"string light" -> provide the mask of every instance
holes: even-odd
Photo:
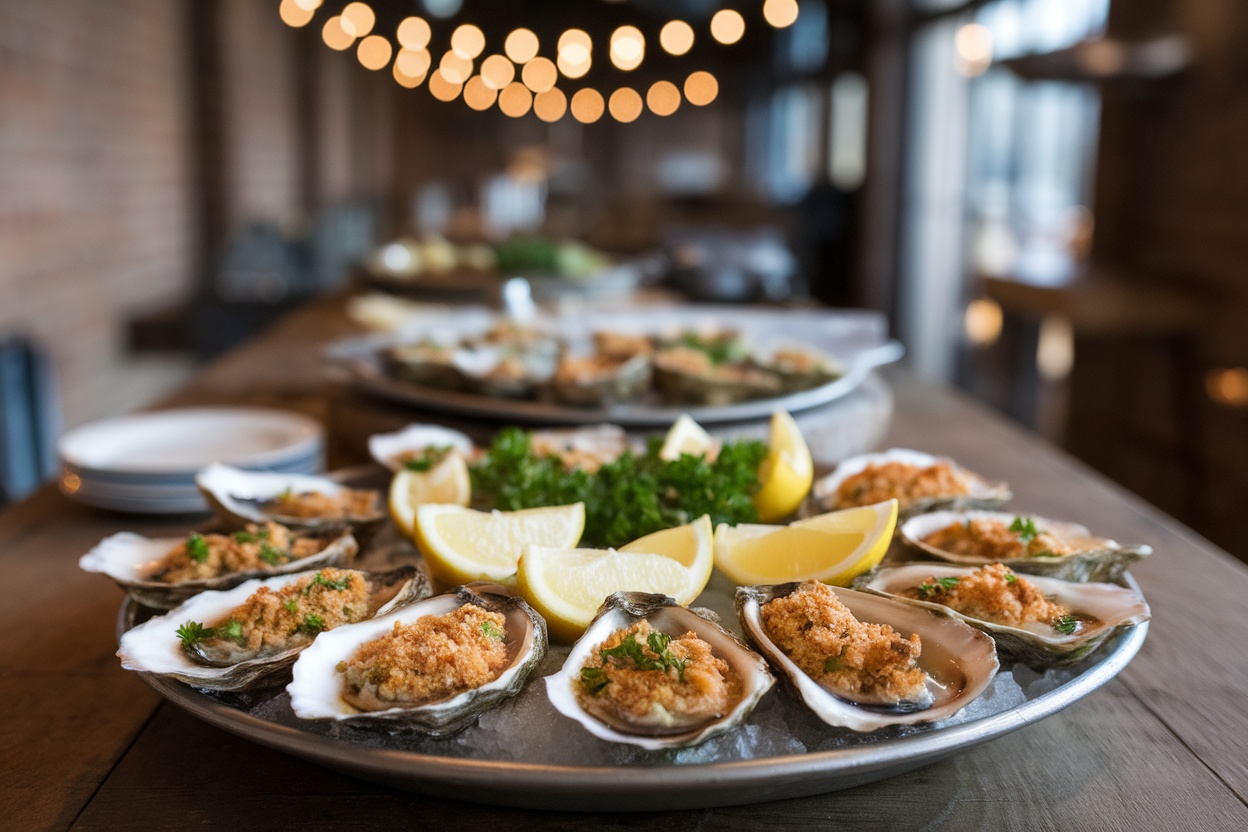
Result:
[[[533,109],[538,118],[546,122],[556,122],[567,112],[567,100],[565,94],[556,87],[536,95],[533,102]]]
[[[558,56],[574,66],[578,66],[589,60],[592,52],[592,40],[587,33],[579,29],[569,29],[564,32],[559,39],[557,46]]]
[[[660,44],[665,51],[674,56],[680,56],[685,54],[692,48],[695,38],[694,30],[688,23],[678,20],[673,20],[664,25],[660,32]]]
[[[313,12],[321,6],[324,0],[294,0],[294,4],[300,8],[307,11]]]
[[[459,95],[462,85],[448,79],[440,69],[429,75],[428,87],[431,94],[440,101],[448,102],[453,100]]]
[[[453,51],[466,59],[474,59],[481,54],[485,46],[485,37],[482,31],[477,26],[470,24],[462,24],[456,28],[452,34],[451,45]]]
[[[428,71],[432,63],[431,56],[427,49],[418,50],[404,49],[399,52],[394,63],[399,72],[410,78],[423,77]]]
[[[799,13],[799,8],[797,0],[766,0],[763,7],[763,16],[767,23],[776,28],[786,28],[791,25],[797,20]]]
[[[583,62],[579,64],[570,64],[562,52],[557,59],[557,64],[558,72],[568,78],[574,79],[583,77],[590,69],[592,65],[592,60],[587,56]]]
[[[399,25],[397,31],[397,37],[402,47],[408,50],[417,51],[427,48],[431,39],[431,28],[427,21],[419,17],[412,16],[404,19]]]
[[[327,46],[337,51],[343,51],[351,47],[355,40],[355,36],[347,32],[342,25],[342,17],[334,16],[327,20],[322,29],[322,37]]]
[[[571,111],[574,118],[578,121],[585,124],[592,124],[601,118],[605,109],[605,103],[601,94],[592,88],[583,88],[573,95],[571,102]]]
[[[744,34],[745,28],[745,21],[740,13],[731,9],[721,9],[712,17],[710,25],[711,33],[715,40],[725,45],[730,45],[739,41]]]
[[[668,116],[676,112],[681,102],[680,90],[670,81],[661,80],[652,84],[647,93],[646,102],[652,113],[661,116]]]
[[[630,71],[639,67],[644,58],[645,48],[644,36],[640,30],[633,26],[621,26],[612,33],[610,44],[610,56],[613,64],[619,69],[625,71]]]
[[[464,86],[463,93],[464,101],[471,108],[478,111],[483,111],[493,106],[498,94],[496,90],[488,86],[480,75],[471,77]]]
[[[396,58],[393,68],[393,75],[397,83],[406,88],[411,89],[420,85],[424,80],[426,72],[422,71],[414,75],[409,75],[405,73],[400,63],[399,59]],[[400,56],[404,53],[400,52]]]
[[[524,85],[535,93],[541,93],[550,90],[557,82],[558,74],[555,64],[545,57],[535,57],[524,65],[521,75]]]
[[[643,108],[642,98],[634,89],[623,87],[616,90],[611,96],[608,103],[608,109],[613,118],[622,123],[629,123],[635,120],[641,115]]]
[[[702,71],[696,71],[689,75],[684,85],[685,98],[694,106],[705,106],[714,101],[718,93],[718,83],[716,79],[710,72]]]
[[[505,87],[498,95],[498,102],[500,110],[509,117],[520,118],[528,112],[532,104],[532,95],[530,91],[523,83],[513,82]]]
[[[514,63],[523,65],[535,57],[539,49],[539,42],[536,34],[525,28],[520,28],[511,32],[507,37],[504,44],[504,50],[506,54]]]
[[[471,61],[452,51],[446,51],[439,62],[439,69],[442,75],[450,82],[456,84],[462,84],[472,75],[473,65]]]
[[[371,70],[380,70],[389,64],[392,53],[392,47],[388,39],[379,35],[371,35],[361,40],[357,49],[357,58],[364,67]]]
[[[375,13],[368,5],[362,2],[352,2],[345,6],[340,16],[342,29],[354,38],[364,37],[372,31],[376,21]]]
[[[282,21],[293,28],[300,28],[308,24],[314,16],[316,6],[307,9],[296,0],[282,0],[279,9],[279,15]]]
[[[515,66],[509,59],[502,55],[491,55],[482,62],[480,74],[484,84],[495,91],[503,89],[515,79]]]

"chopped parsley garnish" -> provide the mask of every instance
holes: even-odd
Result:
[[[844,669],[845,667],[843,660],[847,652],[847,645],[842,645],[839,653],[835,656],[829,656],[825,661],[823,667],[823,672],[827,673]]]
[[[323,571],[319,571],[314,578],[305,589],[305,594],[311,590],[313,586],[323,586],[329,589],[337,590],[341,591],[347,589],[351,582],[351,575],[347,574],[340,578],[335,580],[325,578]]]
[[[267,540],[269,536],[269,532],[267,528],[265,529],[260,529],[255,532],[244,530],[236,531],[233,536],[235,541],[241,543],[254,543],[263,540]]]
[[[191,647],[195,644],[202,640],[213,637],[214,631],[210,628],[205,628],[200,622],[188,621],[178,627],[176,632],[177,636],[185,648]]]
[[[404,469],[419,472],[425,472],[431,469],[445,458],[452,448],[448,446],[429,447],[422,450],[420,454],[409,459],[404,462]]]
[[[287,611],[293,613],[296,611],[298,605],[297,598],[292,597],[284,602],[284,606]]]
[[[502,641],[505,637],[503,632],[496,627],[492,622],[487,620],[482,623],[482,630],[485,636],[490,639]]]
[[[258,556],[265,563],[271,565],[278,565],[286,561],[288,557],[288,553],[266,542],[261,544],[260,550]]]
[[[186,545],[186,550],[189,556],[195,561],[199,563],[203,563],[209,558],[209,548],[205,539],[198,532],[192,532],[188,538]]]
[[[1079,628],[1079,619],[1072,615],[1066,615],[1055,619],[1052,623],[1053,629],[1065,635],[1071,635]]]
[[[231,618],[222,628],[216,628],[215,633],[217,637],[238,642],[243,642],[243,632],[241,623]]]
[[[1007,583],[1015,583],[1017,580],[1017,576],[1010,572],[1006,572],[1005,579]]]
[[[583,667],[581,670],[581,684],[589,695],[597,695],[609,684],[610,680],[602,668],[598,667]]]
[[[695,332],[685,332],[680,336],[679,345],[703,352],[713,365],[717,365],[743,358],[745,354],[745,348],[743,342],[734,336],[713,335],[704,337]]]
[[[706,513],[714,525],[758,522],[752,496],[758,487],[758,467],[767,454],[766,444],[752,440],[725,442],[713,464],[701,456],[685,455],[672,462],[658,458],[663,439],[654,436],[643,453],[627,452],[591,473],[579,468],[568,470],[558,457],[534,455],[529,434],[514,427],[500,432],[487,452],[471,466],[472,490],[477,508],[491,508],[505,511],[584,502],[586,514],[582,545],[594,547],[619,546],[650,533],[687,523]]]
[[[688,662],[673,655],[669,648],[671,636],[660,632],[650,632],[645,645],[638,641],[635,633],[631,634],[616,647],[602,650],[601,656],[604,663],[610,658],[622,664],[630,660],[636,668],[643,670],[657,670],[665,672],[670,669],[676,669],[682,682],[685,668]],[[646,645],[657,658],[651,658],[646,652]]]
[[[1016,516],[1008,528],[1009,531],[1015,533],[1019,540],[1025,545],[1035,539],[1038,533],[1032,518],[1026,517]]]
[[[953,589],[960,582],[961,578],[956,576],[951,576],[937,579],[933,582],[925,582],[919,585],[918,590],[920,598],[925,598],[930,595]]]
[[[322,616],[313,614],[306,614],[304,620],[300,627],[303,631],[309,634],[314,635],[325,629],[324,620]]]

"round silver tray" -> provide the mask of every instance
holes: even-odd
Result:
[[[1062,710],[1108,682],[1130,662],[1145,641],[1149,624],[1141,624],[1101,647],[1065,682],[1022,703],[960,724],[924,726],[905,736],[858,737],[854,744],[832,750],[718,763],[644,764],[593,766],[568,766],[457,757],[361,743],[344,734],[314,733],[256,716],[229,702],[175,681],[144,673],[141,678],[164,698],[210,724],[241,737],[354,776],[411,791],[460,800],[529,808],[594,811],[637,811],[641,795],[647,810],[688,809],[751,803],[825,793],[880,780],[909,771],[1026,726]],[[131,627],[140,608],[128,599],[119,612],[118,635]],[[1128,576],[1127,583],[1138,591],[1138,585]],[[770,696],[788,696],[782,690]]]

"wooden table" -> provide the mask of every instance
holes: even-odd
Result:
[[[945,453],[1015,488],[1018,505],[1046,515],[1086,522],[1101,534],[1152,545],[1157,553],[1134,570],[1153,608],[1153,627],[1141,654],[1117,680],[1058,715],[962,754],[888,781],[823,796],[741,807],[650,815],[573,815],[480,806],[398,792],[334,773],[210,728],[158,699],[136,676],[119,669],[113,632],[121,591],[75,568],[77,558],[103,536],[126,528],[149,534],[182,534],[191,521],[114,515],[74,505],[49,486],[0,515],[0,572],[9,591],[0,612],[0,689],[5,705],[0,731],[0,829],[208,829],[507,828],[617,829],[639,827],[752,829],[763,825],[807,828],[1123,830],[1248,829],[1248,614],[1248,569],[1194,534],[1056,450],[957,395],[896,376],[897,411],[887,442]],[[328,406],[315,345],[351,330],[336,301],[327,301],[297,312],[266,335],[208,368],[170,404],[249,403],[286,407],[325,417]]]

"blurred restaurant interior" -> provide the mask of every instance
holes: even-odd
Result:
[[[503,255],[550,259],[572,279],[605,256],[640,264],[644,283],[696,302],[879,309],[907,350],[903,372],[961,389],[1040,434],[1246,561],[1248,528],[1239,517],[1248,491],[1248,152],[1248,5],[1239,0],[502,0],[124,0],[0,0],[0,503],[18,499],[57,472],[52,442],[60,429],[153,404],[188,380],[197,368],[318,295],[377,290],[379,268],[394,279],[477,258],[503,269]]]

